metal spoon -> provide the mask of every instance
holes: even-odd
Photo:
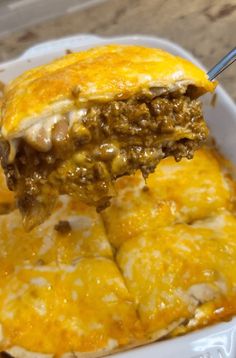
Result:
[[[233,49],[216,64],[207,74],[208,74],[209,80],[213,80],[215,78],[228,67],[234,62],[236,61],[236,47]]]

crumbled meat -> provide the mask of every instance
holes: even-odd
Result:
[[[60,234],[65,235],[69,234],[71,231],[71,227],[69,222],[67,221],[59,221],[58,224],[55,225],[54,229],[60,233]]]
[[[30,141],[21,140],[14,162],[10,166],[7,162],[6,147],[2,152],[2,162],[6,175],[9,188],[16,192],[19,207],[25,219],[26,227],[31,228],[43,221],[50,215],[56,199],[59,194],[66,194],[75,195],[84,202],[94,205],[100,210],[107,206],[111,197],[115,194],[112,183],[118,177],[132,173],[140,168],[145,178],[154,170],[160,160],[168,156],[174,156],[177,161],[183,157],[192,158],[194,152],[207,137],[208,131],[203,118],[200,102],[180,93],[164,94],[157,97],[155,91],[150,91],[136,96],[128,100],[121,100],[103,104],[93,104],[82,118],[70,125],[66,113],[61,121],[54,125],[51,133],[53,145],[51,149],[45,152],[39,151],[38,144]],[[39,140],[44,140],[41,132]]]

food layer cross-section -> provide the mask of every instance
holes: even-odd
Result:
[[[22,214],[25,228],[29,230],[46,220],[54,209],[59,194],[68,194],[86,203],[97,207],[99,212],[109,206],[111,198],[115,196],[114,183],[117,178],[131,174],[140,169],[144,177],[148,176],[163,158],[172,156],[179,160],[184,157],[191,159],[195,150],[201,146],[208,136],[208,129],[204,120],[199,96],[214,90],[216,83],[209,81],[206,73],[190,62],[159,49],[138,46],[108,45],[76,53],[71,53],[48,64],[37,67],[25,72],[6,86],[2,100],[0,132],[2,137],[0,151],[8,186],[16,194],[17,204]]]

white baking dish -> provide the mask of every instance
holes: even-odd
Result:
[[[134,349],[127,352],[117,354],[116,357],[125,358],[139,358],[143,357],[158,358],[171,358],[175,357],[180,358],[236,358],[236,317],[229,322],[222,323],[188,334],[184,336],[161,342],[157,342],[143,347]],[[65,53],[66,49],[77,50],[81,50],[101,44],[114,43],[134,44],[162,48],[172,53],[186,58],[202,67],[200,63],[189,53],[177,45],[163,39],[136,35],[123,37],[103,38],[91,35],[78,35],[44,43],[31,48],[25,52],[22,56],[15,60],[0,64],[0,81],[7,82],[25,70],[40,64],[45,63]],[[224,90],[219,86],[216,91],[217,95],[217,100],[214,108],[210,104],[210,95],[204,97],[204,107],[205,117],[215,139],[222,153],[232,160],[236,165],[236,107],[233,101]]]

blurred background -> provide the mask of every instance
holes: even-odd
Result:
[[[179,44],[191,52],[208,68],[214,65],[222,56],[236,45],[236,0],[0,0],[0,62],[6,61],[17,56],[30,46],[47,40],[80,33],[91,33],[106,36],[125,34],[144,34],[166,38]],[[234,99],[236,99],[236,67],[234,64],[219,79]]]

